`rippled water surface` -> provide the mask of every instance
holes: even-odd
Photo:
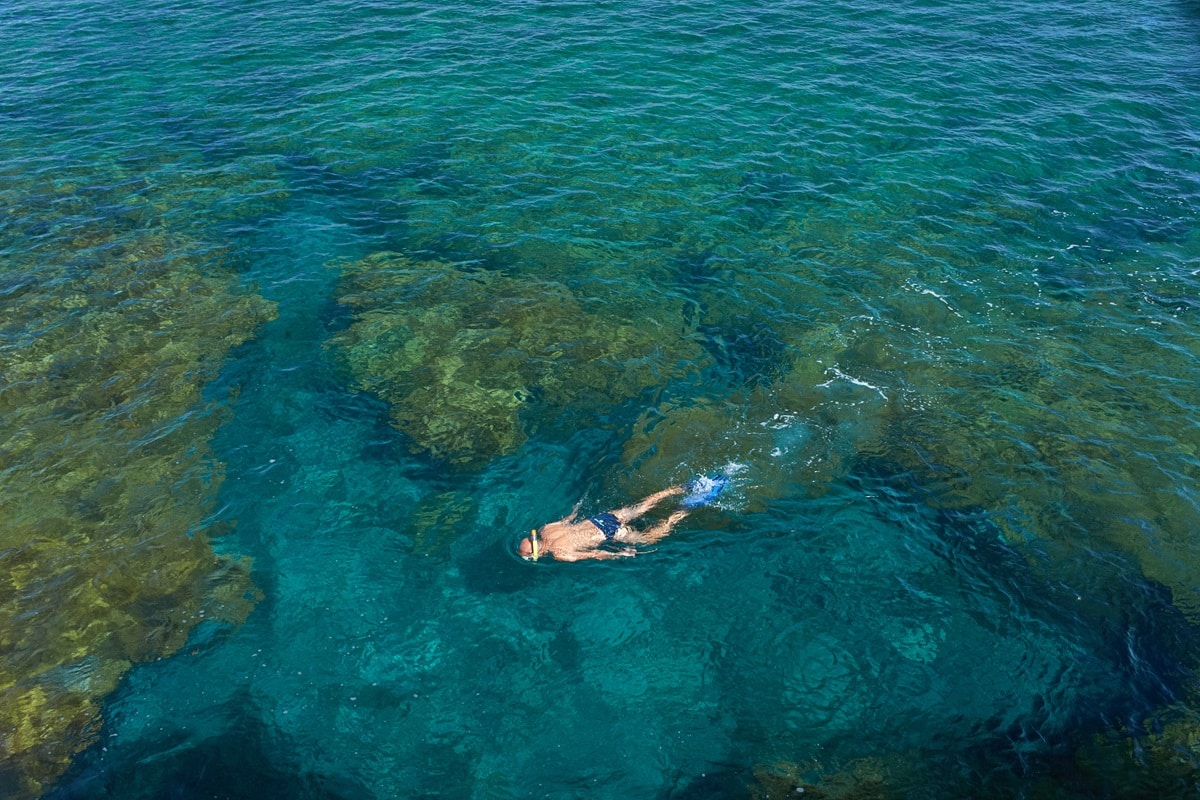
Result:
[[[1200,783],[1195,669],[1200,650],[1200,7],[1190,0],[810,2],[376,2],[11,2],[0,8],[0,795],[23,798],[753,797],[1187,797]],[[514,555],[522,533],[582,503],[589,515],[719,468],[734,474],[732,489],[633,560],[530,564]]]

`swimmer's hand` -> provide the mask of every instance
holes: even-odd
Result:
[[[562,522],[572,522],[577,518],[581,508],[589,495],[592,487],[590,484],[588,488],[575,505],[569,515],[563,518]]]

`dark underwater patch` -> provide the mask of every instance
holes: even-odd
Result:
[[[165,140],[181,145],[189,151],[197,153],[209,164],[225,164],[247,154],[248,149],[244,142],[244,134],[235,127],[218,123],[201,107],[185,110],[170,104],[161,104],[148,110],[152,120],[156,122]]]
[[[807,195],[809,200],[823,195],[818,191],[814,193],[814,187],[805,184],[798,176],[788,173],[757,171],[745,174],[733,199],[734,204],[730,211],[732,217],[749,229],[756,230],[767,224],[776,213],[788,203]]]
[[[703,345],[723,374],[731,376],[738,382],[751,385],[772,380],[779,376],[788,362],[789,346],[768,323],[746,318],[741,326],[734,328],[727,326],[699,325]]]
[[[706,771],[703,775],[682,777],[676,785],[658,795],[658,800],[724,800],[728,798],[742,798],[750,796],[749,775],[747,771],[735,767],[715,768],[711,771]]]
[[[440,142],[428,142],[411,150],[409,156],[403,160],[397,169],[397,176],[411,180],[422,181],[434,180],[447,173],[446,164],[450,154],[448,145]],[[388,175],[389,180],[394,176]]]
[[[501,541],[497,541],[480,551],[463,558],[459,563],[459,570],[467,590],[475,594],[510,594],[525,590],[537,583],[540,578],[535,566],[520,560],[514,555],[516,542],[515,537]]]
[[[671,261],[671,273],[673,281],[678,288],[684,291],[694,292],[705,284],[718,278],[719,274],[716,256],[712,249],[707,249],[701,252],[688,254],[677,257]]]
[[[1143,576],[1131,556],[1114,550],[1070,549],[1052,542],[1053,554],[1039,549],[1036,544],[1009,545],[983,508],[939,508],[936,496],[913,481],[912,475],[892,472],[879,460],[864,462],[853,477],[868,491],[902,504],[933,504],[931,527],[940,541],[938,552],[954,575],[970,575],[982,568],[991,581],[985,589],[1018,605],[1021,612],[1068,636],[1086,637],[1091,664],[1085,672],[1091,682],[1057,687],[1064,693],[1054,698],[1036,697],[1034,712],[975,746],[986,760],[995,761],[1005,754],[1008,765],[1018,773],[1072,757],[1073,751],[1091,737],[1120,728],[1136,735],[1147,721],[1185,696],[1196,674],[1192,666],[1200,660],[1200,637],[1196,628],[1173,603],[1169,589]],[[878,510],[887,518],[886,502]]]
[[[866,459],[847,477],[849,498],[858,498],[886,530],[918,534],[912,545],[946,564],[933,572],[897,571],[895,594],[880,586],[878,597],[860,599],[837,582],[838,564],[857,557],[838,540],[813,530],[800,558],[771,573],[771,603],[763,611],[802,616],[826,613],[848,625],[857,647],[873,661],[895,634],[876,638],[876,629],[920,611],[922,601],[953,608],[965,600],[967,617],[941,623],[946,633],[936,660],[917,667],[897,660],[888,677],[919,676],[927,669],[947,706],[913,719],[912,726],[923,733],[919,752],[888,752],[888,739],[872,740],[876,725],[896,725],[894,715],[920,695],[904,697],[906,682],[896,684],[899,696],[876,705],[859,740],[827,740],[822,756],[830,759],[879,758],[902,768],[892,776],[888,787],[919,786],[927,797],[1023,797],[1037,781],[1052,779],[1064,798],[1175,795],[1197,768],[1183,766],[1171,747],[1195,728],[1175,725],[1174,739],[1147,741],[1152,734],[1180,718],[1200,655],[1196,628],[1174,604],[1169,589],[1143,577],[1131,557],[1117,551],[1065,547],[1060,542],[1009,544],[982,508],[939,506],[937,493],[881,459]],[[781,752],[751,704],[740,710],[747,677],[738,659],[727,656],[719,670],[729,688],[723,700],[737,718],[746,761],[799,765],[814,754]],[[994,681],[987,672],[1007,665],[1030,671]],[[1105,788],[1104,780],[1119,779],[1139,790],[1133,795]],[[1017,659],[1003,655],[1003,648],[1016,646],[1027,653]],[[972,716],[972,696],[987,698],[974,711],[996,711]],[[804,504],[781,514],[803,520]],[[977,683],[954,672],[978,670]],[[868,621],[865,603],[880,603]],[[1159,762],[1175,765],[1160,779]],[[957,717],[955,697],[965,702]],[[896,790],[882,796],[913,796]]]
[[[224,800],[261,800],[266,797],[287,800],[371,800],[375,796],[351,776],[321,774],[304,767],[292,757],[289,745],[261,719],[261,712],[249,697],[241,697],[227,707],[228,723],[223,729],[197,741],[183,728],[138,740],[138,745],[127,750],[115,745],[107,755],[100,746],[87,751],[44,800],[187,800],[191,798],[220,798]]]

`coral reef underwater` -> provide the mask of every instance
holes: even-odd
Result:
[[[212,540],[224,526],[208,515],[223,472],[206,445],[221,420],[221,403],[203,395],[226,355],[275,314],[274,305],[243,287],[221,251],[184,231],[155,223],[155,202],[186,203],[185,196],[157,191],[117,206],[112,191],[88,186],[121,184],[121,175],[110,173],[52,185],[15,177],[1,198],[5,220],[0,246],[10,264],[0,284],[5,310],[0,335],[0,793],[13,798],[36,797],[100,731],[99,704],[133,663],[159,659],[181,649],[197,624],[235,624],[245,618],[256,598],[247,560],[214,552]],[[95,210],[106,201],[123,209],[106,218]]]
[[[499,272],[468,269],[437,261],[419,261],[387,252],[336,265],[343,275],[338,299],[354,313],[353,323],[331,342],[343,355],[357,386],[390,402],[395,425],[410,437],[415,450],[456,465],[474,468],[499,455],[512,453],[529,437],[531,421],[521,412],[528,404],[537,407],[540,417],[569,406],[598,424],[613,407],[702,368],[705,352],[685,331],[677,306],[669,301],[636,319],[622,317],[581,297],[561,283],[508,276]]]

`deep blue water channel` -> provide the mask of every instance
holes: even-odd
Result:
[[[277,2],[13,2],[0,5],[0,229],[1,401],[42,386],[47,404],[6,406],[1,563],[13,578],[0,591],[1,690],[29,705],[3,718],[0,786],[53,798],[564,798],[1021,797],[1189,796],[1196,791],[1200,562],[1200,6],[1185,0],[758,2]],[[203,518],[175,532],[248,566],[253,610],[234,622],[171,616],[192,601],[182,589],[128,612],[161,626],[113,628],[56,660],[30,654],[70,636],[47,620],[98,613],[52,577],[107,589],[111,558],[167,546],[146,527],[199,507]],[[731,490],[638,558],[569,564],[516,558],[517,539],[580,501],[591,514],[718,468],[735,472]],[[128,467],[120,457],[69,467],[73,447],[112,445],[136,403],[142,450],[202,416],[213,423],[186,446],[212,491],[154,489],[144,507],[95,488]],[[80,544],[44,578],[26,578],[31,549],[93,524],[124,531],[120,546]],[[156,366],[83,421],[89,388],[119,384],[145,346],[151,353],[203,353],[173,372]],[[228,295],[275,306],[236,339],[211,307],[164,335],[202,297],[234,309]],[[91,721],[61,730],[30,709],[55,692],[95,694]],[[38,730],[71,752],[26,784],[26,745]],[[173,306],[143,319],[112,298],[156,280]],[[68,363],[53,362],[64,330],[84,348]],[[84,386],[59,403],[54,386]]]

